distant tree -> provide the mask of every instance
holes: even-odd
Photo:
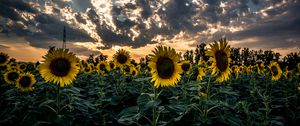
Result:
[[[198,63],[200,59],[207,61],[208,61],[209,57],[208,58],[205,54],[206,48],[205,50],[206,44],[205,43],[201,43],[199,46],[198,44],[195,50],[195,63]]]
[[[240,48],[231,48],[231,52],[230,55],[231,53],[230,57],[232,61],[232,65],[240,65],[241,64],[240,61],[241,56],[240,52]]]
[[[192,64],[193,62],[193,50],[187,50],[183,55],[183,59],[191,62]]]
[[[300,52],[298,53],[296,52],[292,53],[294,52],[287,54],[283,59],[284,64],[282,65],[287,66],[288,66],[289,71],[290,70],[295,69],[298,63],[300,63]]]

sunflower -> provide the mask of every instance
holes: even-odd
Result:
[[[98,74],[103,75],[107,74],[110,70],[110,67],[108,63],[104,61],[102,61],[98,63],[97,68]]]
[[[230,76],[231,71],[229,67],[231,60],[229,57],[230,57],[230,47],[226,41],[226,39],[221,39],[220,41],[219,39],[219,44],[216,40],[213,44],[210,44],[211,49],[205,52],[207,56],[212,56],[210,59],[212,62],[211,66],[208,67],[212,69],[212,75],[218,76],[216,80],[217,83],[220,83],[229,79],[229,74]]]
[[[140,72],[141,72],[142,69],[140,64],[136,66],[137,71]]]
[[[54,49],[51,53],[47,53],[44,57],[43,55],[44,60],[42,64],[40,64],[39,69],[39,71],[42,77],[48,82],[52,82],[63,87],[66,85],[71,84],[72,82],[76,77],[79,72],[80,68],[78,65],[78,63],[79,59],[72,53],[67,49],[63,49],[59,48],[61,49]]]
[[[23,92],[31,91],[35,88],[33,86],[35,85],[36,81],[34,75],[30,73],[23,73],[25,74],[21,74],[21,75],[17,81],[17,83],[16,87],[22,91]]]
[[[238,79],[238,76],[240,72],[239,66],[235,65],[233,66],[231,67],[233,68],[231,68],[233,72],[233,75],[236,80]]]
[[[116,66],[121,68],[125,66],[126,65],[130,65],[130,60],[131,62],[129,52],[123,49],[121,49],[117,51],[113,56],[114,61]]]
[[[10,70],[18,70],[16,71],[20,70],[18,68],[18,64],[15,62],[11,62],[7,64],[7,69]]]
[[[192,63],[191,65],[190,61],[184,60],[186,61],[182,61],[180,64],[182,71],[187,74],[190,74],[192,70]]]
[[[198,72],[197,79],[198,81],[203,80],[203,76],[204,77],[206,73],[205,70],[206,72],[205,68],[201,67],[198,68]]]
[[[126,74],[130,74],[132,68],[130,67],[132,66],[126,65],[122,68],[124,69],[121,69],[123,73],[123,74],[128,75]]]
[[[110,61],[109,64],[110,70],[112,70],[116,68],[116,66],[114,62],[112,61]]]
[[[5,83],[12,84],[16,83],[17,80],[20,76],[20,72],[16,70],[10,70],[4,73],[4,80],[7,82]]]
[[[84,67],[82,67],[82,71],[86,74],[89,74],[93,71],[92,66],[91,64],[88,64]]]
[[[138,71],[136,67],[135,66],[131,66],[130,69],[130,74],[135,77],[137,76],[139,72]]]
[[[292,80],[292,72],[288,70],[288,65],[287,67],[286,65],[285,70],[284,76],[285,76],[287,80]]]
[[[207,63],[203,60],[201,59],[199,60],[197,65],[199,66],[197,67],[202,67],[206,68],[207,67]]]
[[[282,76],[282,71],[278,63],[273,61],[272,61],[270,65],[269,66],[270,71],[272,75],[272,80],[277,81],[279,78],[280,80],[281,74]]]
[[[26,67],[26,71],[31,71],[32,72],[36,70],[35,64],[31,63],[28,63]]]
[[[264,73],[264,66],[265,68],[264,63],[259,63],[257,64],[256,65],[257,71],[259,75],[265,74]]]
[[[0,66],[5,66],[9,61],[9,57],[6,53],[0,52]]]
[[[18,69],[21,71],[25,72],[26,70],[27,64],[25,63],[19,63],[18,65]]]
[[[167,87],[174,86],[180,81],[181,77],[180,73],[182,73],[182,69],[180,67],[179,63],[179,58],[177,54],[176,53],[175,49],[174,49],[170,47],[165,47],[159,46],[153,51],[154,55],[150,55],[150,60],[148,66],[151,70],[152,78],[151,82],[155,82],[154,85],[155,88],[163,87]]]

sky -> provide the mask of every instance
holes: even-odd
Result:
[[[170,46],[174,48],[178,51],[184,51],[194,49],[200,43],[210,43],[223,37],[227,38],[228,42],[231,47],[239,47],[243,48],[271,50],[281,53],[283,56],[291,52],[300,52],[300,0],[0,0],[0,51],[7,53],[12,57],[20,61],[34,61],[41,60],[50,46],[62,47],[63,28],[66,28],[67,47],[79,57],[84,60],[91,54],[97,55],[101,52],[107,55],[111,58],[115,51],[121,48],[128,50],[133,58],[137,60],[149,53],[158,45]]]

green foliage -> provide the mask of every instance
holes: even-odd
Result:
[[[46,83],[36,74],[37,83],[34,91],[25,93],[21,92],[13,85],[9,85],[5,83],[2,77],[0,77],[1,86],[0,91],[0,124],[3,125],[198,125],[228,125],[241,126],[264,125],[298,125],[300,118],[300,107],[299,94],[297,88],[300,81],[296,77],[291,80],[287,80],[282,77],[279,81],[274,82],[268,77],[255,74],[248,75],[244,74],[240,74],[237,80],[233,78],[221,85],[213,83],[208,80],[214,77],[205,76],[203,81],[196,81],[194,75],[183,75],[181,82],[176,87],[170,88],[154,89],[150,81],[151,79],[150,75],[140,75],[137,77],[129,77],[112,71],[108,76],[100,76],[94,73],[88,75],[80,74],[72,85],[60,89],[59,95],[57,98],[57,87],[53,84]],[[200,92],[207,93],[207,96],[199,96]]]

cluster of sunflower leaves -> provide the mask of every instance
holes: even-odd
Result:
[[[184,75],[179,83],[176,87],[158,89],[158,98],[154,98],[153,88],[150,84],[150,75],[141,75],[135,78],[122,76],[117,73],[110,73],[105,77],[95,74],[80,74],[73,84],[61,89],[60,98],[60,103],[57,105],[56,89],[55,85],[44,82],[40,76],[36,74],[37,83],[33,92],[22,93],[11,85],[6,84],[1,77],[0,114],[0,124],[33,125],[152,125],[153,108],[155,108],[158,116],[157,125],[240,125],[298,125],[300,116],[299,106],[300,108],[299,94],[295,87],[299,80],[294,80],[290,81],[283,79],[275,82],[256,74],[248,75],[242,75],[236,80],[230,80],[221,85],[212,84],[210,96],[204,95],[208,82],[209,76],[205,76],[202,82],[196,81],[196,75]]]
[[[46,61],[42,64],[19,63],[12,61],[17,64],[11,64],[2,62],[7,56],[0,56],[0,72],[2,76],[0,78],[0,125],[139,125],[167,125],[234,125],[238,126],[259,125],[297,125],[300,121],[299,83],[300,83],[299,75],[292,71],[289,76],[287,69],[284,73],[277,64],[272,62],[269,68],[264,67],[260,70],[261,65],[248,67],[244,66],[232,66],[231,70],[217,64],[225,61],[225,65],[229,66],[230,60],[220,60],[217,58],[210,64],[216,68],[209,68],[205,62],[196,64],[183,65],[185,61],[180,63],[175,67],[171,67],[166,64],[177,65],[174,61],[177,57],[174,49],[159,47],[154,52],[157,57],[150,60],[148,65],[142,64],[136,66],[140,67],[119,68],[115,67],[128,62],[129,54],[122,49],[116,53],[124,55],[114,55],[115,63],[97,63],[97,65],[90,65],[82,61],[80,67],[73,64],[73,54],[60,49],[51,51],[44,57]],[[219,51],[215,57],[224,58],[227,54]],[[227,44],[223,44],[214,50],[227,48]],[[66,73],[58,68],[68,68]],[[60,57],[70,57],[66,60]],[[213,74],[218,72],[218,77]],[[63,76],[67,78],[58,79]],[[165,64],[160,67],[159,64]],[[164,53],[168,53],[167,57]],[[14,73],[10,71],[18,71]]]

